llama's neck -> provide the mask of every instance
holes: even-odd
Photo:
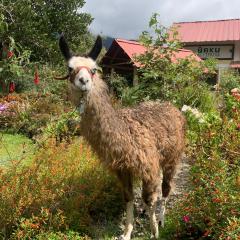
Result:
[[[123,121],[119,117],[115,110],[112,106],[105,83],[101,79],[97,79],[93,88],[86,98],[84,113],[82,116],[81,127],[81,131],[83,135],[96,151],[98,152],[100,145],[103,148],[107,149],[109,145],[114,143],[115,139],[119,137],[119,133],[125,132],[125,125]]]

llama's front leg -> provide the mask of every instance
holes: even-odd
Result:
[[[156,202],[152,204],[154,205],[149,206],[149,210],[148,208],[149,213],[150,225],[152,236],[154,239],[158,239],[159,235],[158,225],[158,221],[157,221],[155,212],[156,210],[156,203]]]
[[[169,164],[163,167],[163,171],[162,188],[162,197],[161,201],[160,218],[161,226],[164,227],[165,213],[166,203],[169,195],[171,191],[171,187],[173,178],[176,172],[176,164],[172,163],[173,164]]]
[[[167,198],[165,198],[163,197],[160,202],[160,221],[161,227],[164,227],[165,215],[166,206]]]
[[[131,234],[133,229],[134,213],[133,215],[134,210],[134,206],[133,201],[129,201],[128,203],[127,201],[126,212],[126,220],[124,234],[120,236],[120,240],[130,240],[131,238]]]
[[[159,193],[159,183],[160,179],[158,177],[155,181],[151,182],[147,182],[143,181],[143,190],[142,194],[144,202],[146,203],[149,214],[150,225],[152,236],[152,238],[157,239],[158,239],[159,236],[158,223],[155,212],[156,210],[156,205]]]
[[[119,171],[117,175],[121,183],[123,190],[124,198],[126,202],[126,221],[125,225],[124,234],[120,236],[119,240],[130,240],[131,238],[131,234],[133,229],[134,215],[134,205],[133,198],[134,200],[133,189],[132,176],[129,172],[123,171]]]

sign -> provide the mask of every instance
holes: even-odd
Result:
[[[191,50],[195,53],[201,58],[204,59],[209,58],[226,59],[233,59],[234,49],[234,45],[200,45],[196,46],[186,46],[187,49]]]

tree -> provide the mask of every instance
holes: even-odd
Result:
[[[93,42],[87,28],[93,19],[89,14],[80,12],[80,8],[82,8],[84,4],[84,0],[15,0],[2,0],[0,3],[0,15],[4,24],[8,26],[0,37],[0,42],[3,42],[11,36],[19,44],[32,52],[31,56],[33,60],[54,61],[58,55],[57,39],[59,33],[64,32],[74,49],[82,52]]]

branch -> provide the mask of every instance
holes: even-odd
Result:
[[[15,22],[13,18],[13,16],[10,10],[8,10],[6,6],[4,6],[1,2],[0,7],[1,9],[2,7],[3,11],[7,12],[7,13],[9,16],[12,23],[14,23]]]

